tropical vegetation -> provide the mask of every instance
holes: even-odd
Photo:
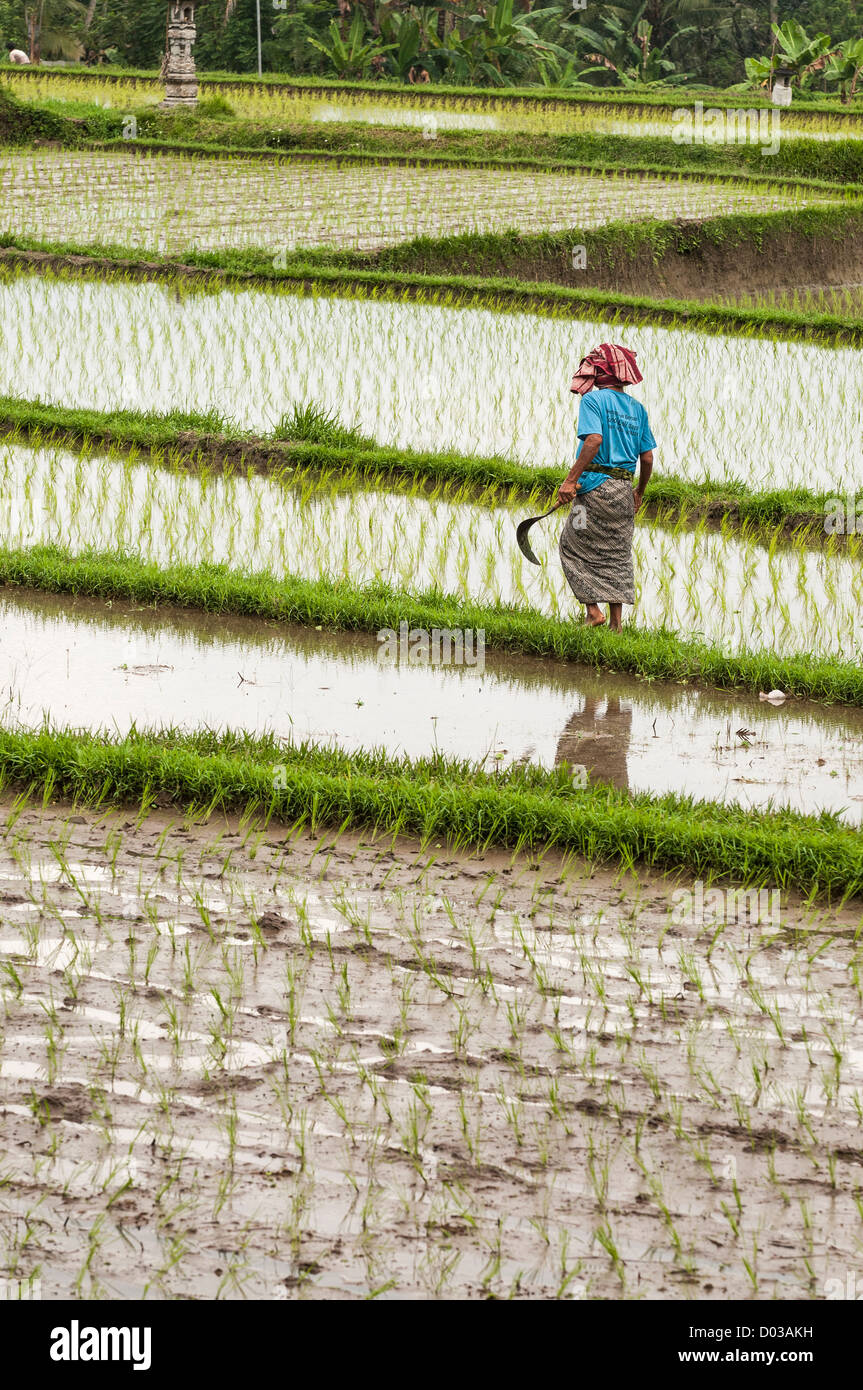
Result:
[[[858,89],[863,50],[856,0],[670,0],[624,0],[602,7],[593,0],[560,0],[546,5],[529,0],[495,0],[494,5],[455,0],[434,6],[391,0],[279,0],[261,5],[261,62],[265,71],[311,76],[497,86],[536,85],[559,88],[654,86],[667,83],[718,86],[765,83],[778,65],[790,67],[798,90],[851,95]],[[133,8],[122,0],[0,0],[0,37],[7,46],[29,51],[32,60],[103,62],[136,68],[158,67],[164,46],[166,0],[140,0]],[[204,71],[251,72],[258,67],[258,0],[200,0],[198,12],[198,65]]]

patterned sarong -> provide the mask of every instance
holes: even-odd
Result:
[[[635,603],[635,594],[632,549],[635,510],[633,489],[630,481],[608,478],[598,487],[583,494],[577,494],[568,514],[560,537],[559,552],[564,574],[579,603]]]

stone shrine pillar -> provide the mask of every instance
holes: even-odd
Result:
[[[166,91],[161,107],[166,108],[197,106],[198,90],[196,71],[192,48],[196,38],[195,9],[200,0],[169,0],[167,28],[167,45],[161,74],[165,81]]]

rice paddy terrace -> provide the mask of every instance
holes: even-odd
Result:
[[[326,160],[260,146],[254,158],[180,139],[112,144],[113,114],[155,104],[152,78],[15,73],[20,108],[79,123],[98,99],[109,137],[0,146],[0,1104],[7,1141],[0,1195],[0,1253],[9,1275],[40,1278],[44,1297],[246,1297],[823,1298],[830,1278],[863,1269],[860,928],[863,924],[863,362],[857,188],[813,163],[795,174],[661,167],[654,145],[670,116],[665,107],[425,98],[236,83],[224,89],[238,121],[375,134],[375,159]],[[635,527],[636,604],[620,635],[582,626],[556,560],[557,519],[532,532],[542,565],[530,565],[514,543],[517,520],[548,508],[574,454],[573,366],[599,340],[635,349],[657,450],[657,477]],[[669,227],[718,246],[733,222],[755,265],[763,239],[835,235],[843,256],[790,291],[765,271],[746,297],[714,259],[701,303],[605,287],[581,296],[517,259],[532,235],[559,247],[665,246]],[[616,138],[624,168],[528,168],[475,158],[483,140],[518,135]],[[839,152],[863,132],[857,109],[794,113],[789,138]],[[470,133],[474,160],[407,161],[399,138]],[[437,659],[423,637],[460,634],[456,658]],[[488,269],[508,245],[516,270],[504,281]]]
[[[671,215],[691,220],[720,212],[781,210],[824,202],[824,197],[795,191],[749,189],[657,178],[614,179],[534,172],[365,166],[341,169],[337,185],[328,166],[295,162],[214,161],[118,150],[77,154],[70,152],[8,153],[0,162],[0,231],[54,241],[64,238],[95,244],[149,245],[168,254],[246,246],[273,252],[313,247],[377,249],[412,238],[507,230],[566,230],[576,220],[587,230],[628,216]]]
[[[238,115],[268,119],[283,117],[304,122],[381,124],[393,127],[470,128],[485,132],[503,129],[576,133],[587,129],[643,135],[672,130],[676,112],[693,100],[683,91],[628,97],[622,92],[599,95],[482,90],[435,92],[380,84],[272,81],[201,76],[201,97],[223,96]],[[96,102],[104,107],[127,111],[161,102],[164,87],[155,75],[68,70],[4,71],[4,78],[19,97],[36,102],[79,103]],[[834,102],[782,113],[784,127],[791,138],[860,138],[863,134],[863,105],[858,99],[839,109]],[[750,93],[711,98],[704,104],[730,109],[767,106],[763,94]]]

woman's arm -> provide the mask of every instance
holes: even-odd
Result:
[[[645,490],[652,474],[653,466],[653,451],[649,450],[640,454],[640,466],[638,483],[634,493],[635,505],[636,513],[642,504]]]
[[[558,498],[561,503],[571,502],[576,494],[578,481],[582,473],[589,470],[590,465],[594,460],[602,444],[602,434],[595,433],[585,436],[580,454],[574,463],[566,479],[559,489]]]

